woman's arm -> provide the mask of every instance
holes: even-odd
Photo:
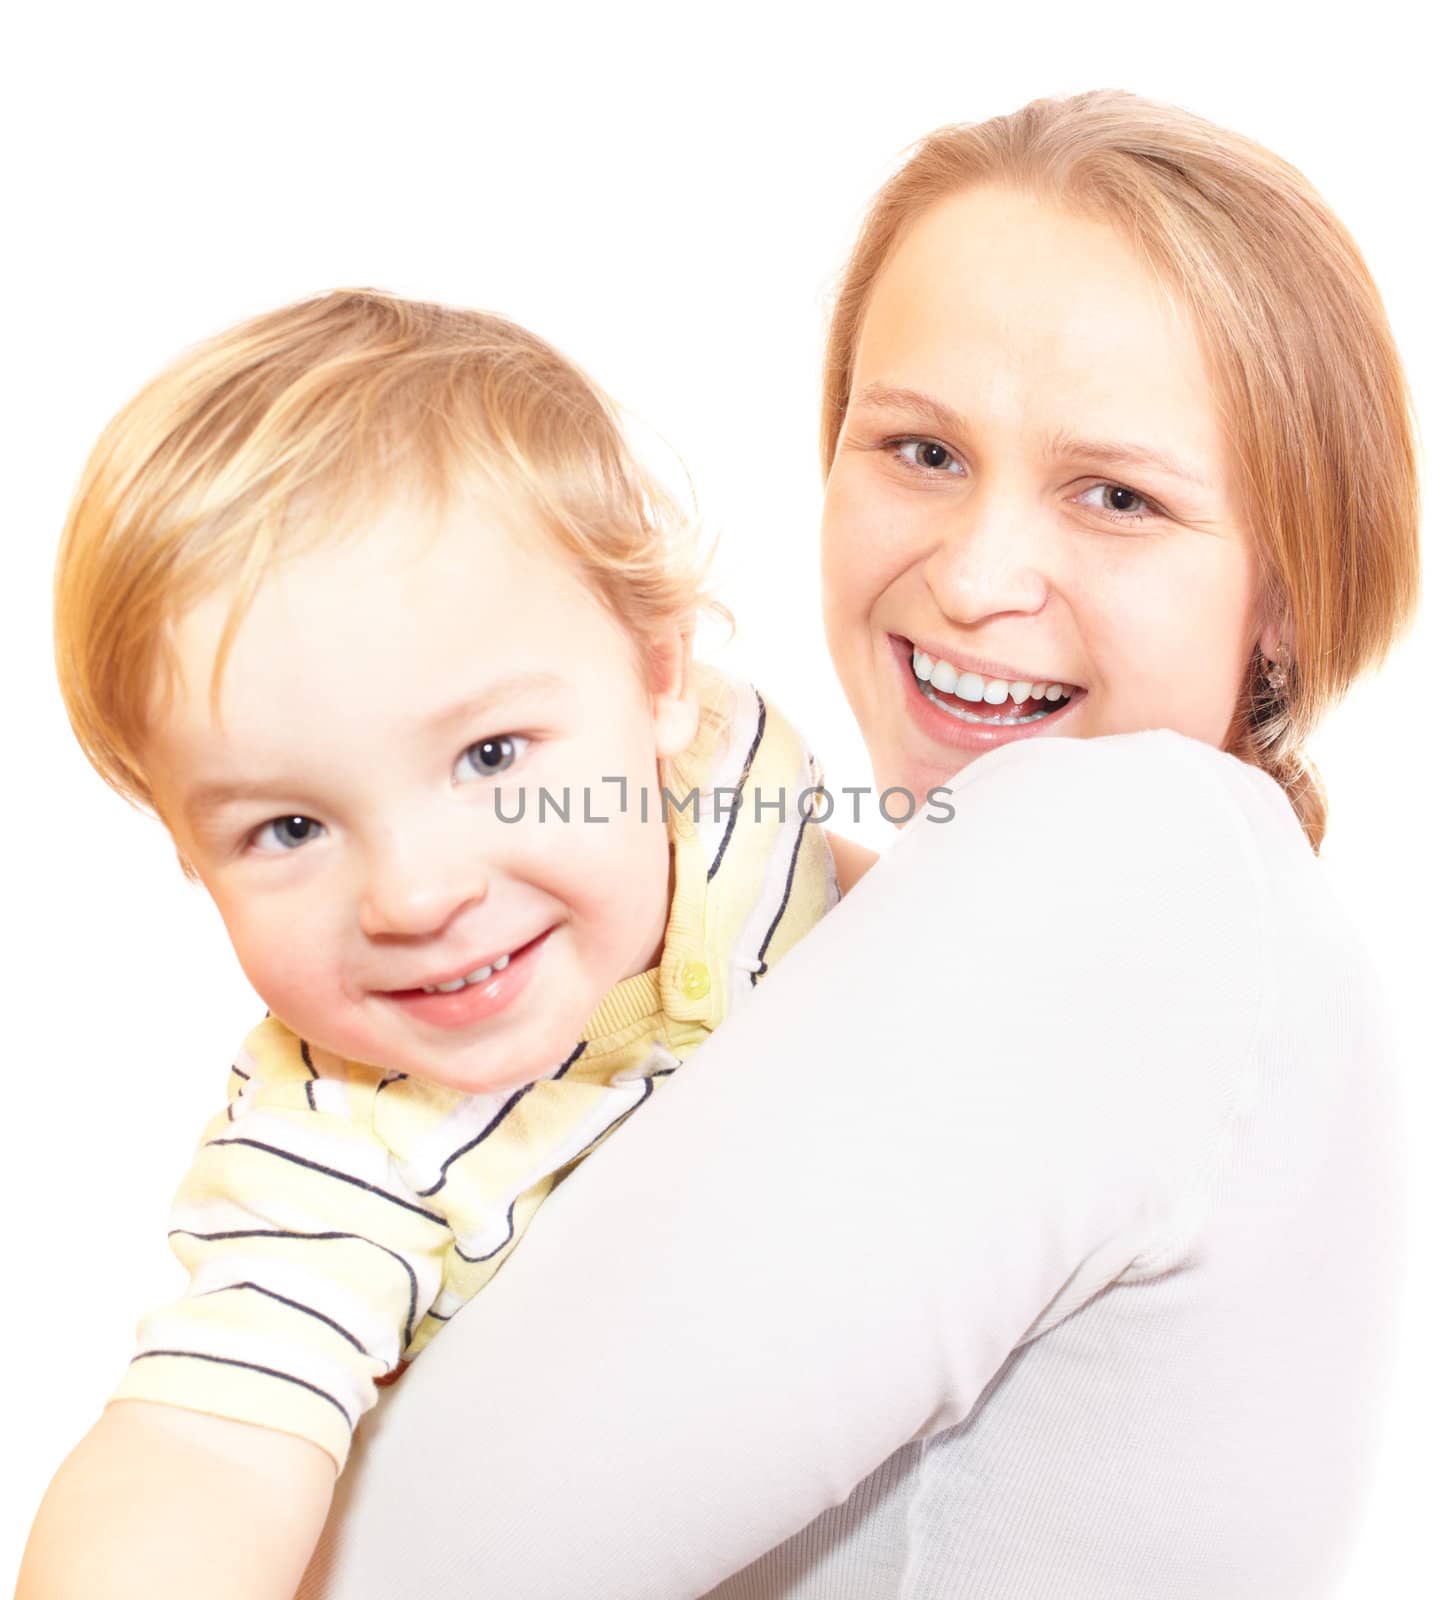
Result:
[[[1280,803],[1230,759],[1171,734],[1090,741],[1035,740],[988,755],[957,780],[954,822],[918,822],[650,1106],[563,1186],[484,1300],[458,1318],[389,1398],[341,1485],[321,1560],[303,1594],[361,1600],[407,1593],[691,1600],[832,1505],[903,1442],[962,1420],[1015,1345],[1067,1313],[1185,1225],[1257,1027],[1261,910],[1247,808]]]

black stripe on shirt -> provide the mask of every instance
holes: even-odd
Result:
[[[793,887],[799,853],[806,829],[812,818],[809,813],[803,817],[797,831],[781,902],[757,953],[758,970],[751,973],[750,980],[753,987],[766,970],[765,953],[786,910]]]
[[[559,1177],[570,1171],[649,1098],[654,1089],[652,1078],[662,1076],[676,1069],[672,1068],[649,1076],[642,1080],[644,1087],[642,1095],[634,1104],[621,1112],[579,1152],[568,1160],[553,1176]],[[469,1264],[481,1264],[492,1259],[509,1245],[515,1237],[514,1224],[514,1212],[517,1196],[508,1206],[506,1220],[506,1237],[492,1250],[481,1256],[469,1256],[461,1248],[458,1241],[454,1247],[457,1255]]]
[[[477,1147],[496,1130],[521,1099],[535,1087],[535,1082],[523,1086],[505,1102],[488,1124],[470,1140],[451,1153],[441,1165],[436,1182],[428,1188],[417,1191],[420,1198],[433,1197],[446,1183],[449,1169],[453,1163]],[[549,1080],[536,1081],[557,1081],[565,1075],[585,1051],[587,1044],[583,1039],[575,1048],[571,1054],[550,1076]]]
[[[131,1364],[146,1359],[161,1357],[199,1360],[253,1371],[294,1384],[329,1402],[338,1410],[352,1429],[356,1425],[345,1406],[335,1397],[312,1383],[279,1370],[250,1362],[198,1352],[169,1349],[142,1352],[134,1357]]]
[[[619,1126],[648,1100],[654,1091],[654,1079],[674,1073],[675,1068],[666,1068],[647,1075],[639,1080],[644,1086],[644,1092],[634,1104],[624,1110],[571,1159],[562,1170],[563,1174],[572,1170],[591,1153]]]
[[[742,771],[735,787],[738,792],[735,797],[735,803],[729,812],[723,837],[714,858],[707,871],[708,884],[716,873],[732,836],[738,815],[744,804],[744,791],[753,761],[764,733],[767,717],[766,705],[760,693],[753,688],[758,708],[758,725],[751,745],[746,756]]]
[[[301,1056],[304,1064],[310,1072],[310,1079],[306,1082],[305,1091],[308,1104],[313,1111],[317,1109],[314,1094],[314,1082],[319,1076],[311,1058],[308,1041],[302,1038],[298,1040]]]
[[[461,1249],[458,1240],[454,1246],[455,1252],[458,1257],[469,1264],[481,1264],[491,1260],[511,1243],[515,1239],[514,1216],[515,1202],[514,1198],[507,1208],[506,1221],[506,1236],[498,1245],[484,1255],[478,1256],[469,1256]]]
[[[558,1081],[568,1073],[570,1069],[586,1050],[588,1041],[582,1040],[565,1060],[560,1064],[547,1081]]]
[[[343,1231],[305,1232],[275,1228],[224,1230],[206,1234],[191,1229],[170,1229],[167,1237],[183,1235],[207,1242],[246,1238],[289,1239],[307,1241],[351,1240],[367,1244],[385,1253],[401,1266],[408,1278],[410,1288],[405,1337],[402,1348],[408,1347],[413,1337],[417,1320],[419,1287],[415,1271],[403,1255],[365,1236]]]
[[[206,1291],[200,1298],[236,1290],[253,1291],[307,1315],[325,1324],[340,1335],[354,1348],[363,1355],[371,1355],[361,1341],[342,1325],[312,1306],[292,1299],[251,1280],[245,1280]]]
[[[241,1070],[238,1065],[232,1064],[230,1069],[231,1073],[246,1083],[251,1082],[251,1075]],[[233,1101],[229,1101],[226,1109],[228,1122],[233,1123],[235,1119],[235,1110]],[[239,1093],[244,1094],[244,1089]]]
[[[251,1147],[291,1163],[354,1186],[447,1228],[449,1224],[443,1216],[342,1171],[327,1166],[278,1147],[254,1139],[237,1136],[207,1141],[207,1146],[221,1146],[238,1145]]]

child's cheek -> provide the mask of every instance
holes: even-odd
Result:
[[[340,957],[343,946],[323,920],[305,916],[301,908],[291,905],[282,915],[278,906],[238,907],[226,919],[236,953],[251,984],[268,1010],[302,1035],[317,1038],[333,1036],[343,1014],[340,1002],[347,988],[347,974]]]

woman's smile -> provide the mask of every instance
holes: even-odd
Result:
[[[930,653],[913,641],[893,635],[889,640],[896,663],[902,708],[923,738],[947,745],[956,755],[953,766],[964,765],[964,758],[1019,739],[1068,730],[1068,715],[1085,700],[1086,689],[1043,675],[1034,678],[953,652],[952,658]]]

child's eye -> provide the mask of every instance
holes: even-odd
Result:
[[[297,815],[271,819],[260,827],[252,837],[252,843],[257,850],[268,853],[279,853],[293,851],[325,833],[324,827],[312,819]]]
[[[527,738],[517,735],[503,735],[479,741],[467,747],[458,761],[455,772],[458,781],[466,782],[472,778],[493,776],[505,771],[515,762],[530,742]]]

